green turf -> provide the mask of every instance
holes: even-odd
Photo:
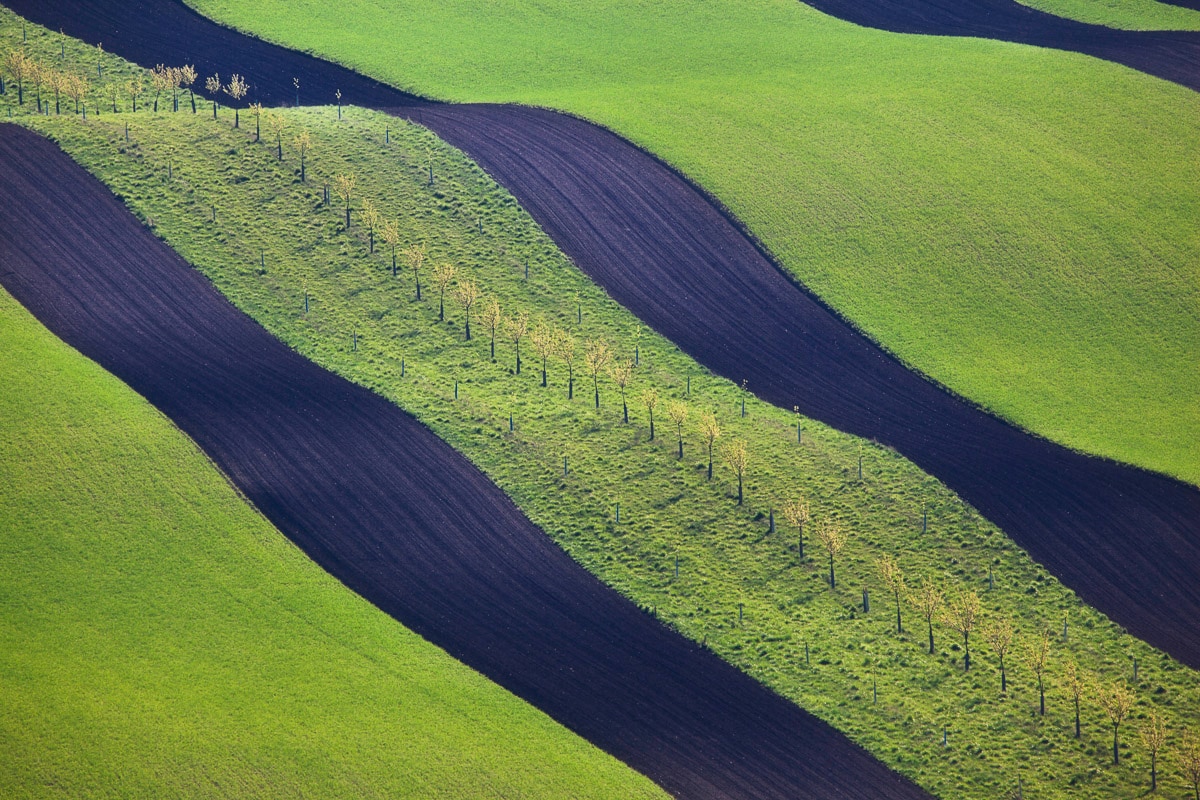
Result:
[[[6,293],[0,291],[0,453],[0,767],[0,796],[17,797],[596,797],[661,797],[645,779],[399,625],[328,576],[246,504],[191,442],[135,393],[50,334]]]
[[[269,143],[254,144],[250,117],[234,132],[230,115],[148,114],[30,120],[121,194],[135,211],[240,306],[301,353],[399,402],[484,469],[578,561],[664,620],[845,731],[886,761],[945,798],[993,798],[1013,787],[1019,770],[1027,790],[1045,797],[1133,797],[1144,782],[1145,759],[1130,728],[1128,759],[1119,769],[1106,767],[1106,736],[1095,704],[1085,706],[1085,739],[1070,739],[1066,703],[1055,688],[1046,719],[1035,717],[1028,673],[1012,659],[1013,690],[1001,699],[993,659],[978,642],[976,669],[964,676],[948,630],[938,626],[939,654],[923,655],[921,625],[906,605],[910,633],[897,637],[873,564],[881,554],[894,554],[914,582],[928,575],[949,588],[978,588],[989,614],[1017,618],[1024,635],[1069,621],[1068,643],[1055,642],[1051,673],[1056,682],[1068,653],[1105,681],[1128,679],[1131,656],[1140,659],[1139,715],[1154,704],[1170,716],[1173,729],[1198,720],[1197,675],[1123,633],[1079,601],[953,495],[900,457],[807,420],[798,446],[792,415],[748,398],[743,419],[740,389],[708,374],[668,343],[649,333],[573,268],[513,200],[467,160],[416,126],[351,108],[342,123],[328,107],[287,112],[287,137],[304,127],[315,137],[308,185],[299,183],[294,151],[279,163]],[[439,323],[431,275],[425,274],[425,301],[414,302],[411,272],[392,279],[385,250],[369,255],[359,215],[350,236],[341,230],[342,209],[321,205],[320,184],[340,171],[357,174],[359,190],[401,223],[403,242],[430,242],[432,262],[453,261],[511,313],[520,309],[568,330],[578,341],[603,336],[627,359],[637,345],[641,358],[631,396],[650,386],[690,404],[683,461],[677,461],[664,407],[658,410],[658,440],[649,443],[645,410],[631,401],[632,425],[621,425],[616,390],[602,378],[602,410],[592,410],[587,378],[580,378],[576,400],[567,402],[562,364],[551,362],[550,387],[543,389],[529,343],[521,376],[513,375],[513,345],[500,342],[495,364],[477,317],[473,342],[462,342],[462,313],[448,298],[446,323]],[[827,589],[819,556],[798,562],[794,531],[766,532],[770,509],[800,491],[810,497],[816,517],[837,516],[853,535],[836,592]],[[745,438],[752,452],[745,507],[735,506],[730,472],[718,459],[715,481],[707,482],[695,420],[707,408],[717,411],[725,440]],[[859,606],[864,585],[874,593],[870,615]],[[930,509],[931,531],[919,534],[922,505]],[[879,683],[879,703],[872,703],[871,676]],[[941,748],[942,725],[949,726],[949,748]],[[426,186],[430,161],[437,181]]]
[[[1200,30],[1200,12],[1190,9],[1154,0],[1017,0],[1028,6],[1056,15],[1088,23],[1129,30]]]
[[[407,0],[382,6],[369,0],[339,2],[191,0],[195,8],[229,23],[338,60],[401,87],[453,100],[519,101],[565,109],[612,127],[675,164],[724,201],[798,277],[887,348],[942,383],[1030,429],[1072,446],[1200,482],[1200,375],[1193,356],[1200,344],[1200,235],[1194,221],[1199,215],[1200,97],[1180,87],[1086,56],[981,40],[902,36],[860,28],[829,18],[794,0],[491,2]]]

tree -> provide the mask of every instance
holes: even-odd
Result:
[[[682,459],[683,455],[682,428],[688,416],[688,408],[685,403],[678,401],[672,401],[667,404],[667,414],[669,419],[676,425],[677,431],[678,452],[677,458]]]
[[[356,177],[352,174],[348,175],[340,173],[335,176],[334,183],[334,188],[335,192],[343,201],[345,205],[345,229],[348,231],[351,225],[351,203],[356,186]]]
[[[881,577],[888,589],[893,595],[896,607],[897,634],[903,634],[901,612],[900,595],[905,589],[904,575],[897,563],[890,555],[884,555],[877,563]]]
[[[909,595],[909,601],[918,611],[927,623],[928,630],[929,654],[934,654],[935,650],[932,622],[943,603],[944,599],[942,592],[928,579],[924,579],[920,590]]]
[[[382,225],[382,216],[375,204],[370,198],[366,198],[363,202],[360,214],[361,219],[368,232],[369,240],[369,252],[373,255],[376,234]]]
[[[493,298],[485,305],[481,314],[481,321],[489,331],[491,357],[494,362],[495,359],[495,342],[497,330],[502,321],[502,314],[498,301]]]
[[[1011,621],[1001,618],[992,621],[983,628],[982,633],[985,640],[998,657],[1001,676],[1001,692],[1005,694],[1007,690],[1005,658],[1012,646],[1015,631]]]
[[[27,70],[29,75],[28,79],[34,86],[38,108],[38,113],[41,113],[41,90],[47,79],[48,75],[48,70],[32,59],[28,61]]]
[[[610,368],[609,373],[611,378],[618,388],[622,403],[623,413],[623,423],[627,425],[629,421],[626,394],[628,385],[632,377],[634,366],[632,360],[625,360],[616,363]]]
[[[1183,743],[1179,755],[1181,771],[1187,781],[1191,784],[1196,800],[1200,800],[1200,740],[1185,729],[1183,736]]]
[[[423,243],[419,245],[411,245],[403,252],[414,274],[416,285],[416,300],[421,301],[420,273],[426,258],[426,245]]]
[[[1087,688],[1087,684],[1075,661],[1071,659],[1064,664],[1064,685],[1073,701],[1075,714],[1074,738],[1079,739],[1081,731],[1080,720],[1080,709],[1082,696]]]
[[[598,378],[612,359],[612,352],[608,344],[602,340],[588,340],[585,345],[584,357],[586,366],[593,378],[595,407],[599,410],[600,402],[598,388]]]
[[[271,112],[267,112],[267,125],[277,142],[277,160],[282,161],[282,134],[286,126],[286,121],[282,114]]]
[[[748,464],[748,452],[745,440],[735,439],[723,448],[722,452],[727,463],[737,476],[738,486],[737,505],[743,505],[743,485],[745,472]]]
[[[76,115],[80,112],[81,103],[85,105],[90,86],[88,79],[84,76],[68,75],[66,77],[65,93],[71,98],[74,103]]]
[[[60,114],[60,97],[66,88],[67,82],[67,77],[64,73],[48,68],[45,71],[45,81],[49,90],[54,93],[55,103],[55,115]]]
[[[438,288],[439,292],[439,321],[444,320],[444,298],[446,290],[453,279],[455,275],[455,267],[451,264],[447,262],[442,262],[435,266],[433,272],[434,281]]]
[[[169,69],[162,64],[157,64],[151,71],[150,76],[151,88],[154,93],[153,110],[156,114],[158,110],[158,103],[162,92],[167,90],[170,86],[170,80]]]
[[[721,432],[714,413],[706,412],[701,417],[700,425],[702,435],[705,441],[708,459],[707,474],[707,479],[711,481],[713,473],[713,453],[715,442],[719,437]]]
[[[972,590],[963,590],[949,600],[942,618],[943,623],[963,637],[964,649],[964,671],[969,671],[970,665],[969,636],[976,626],[981,609],[981,605],[978,595]]]
[[[132,110],[135,114],[137,110],[137,99],[144,91],[144,85],[140,79],[131,79],[125,86],[125,91],[130,97],[132,106]]]
[[[799,557],[802,561],[804,557],[804,540],[803,529],[810,517],[810,508],[808,503],[802,495],[799,498],[784,505],[782,511],[787,521],[798,528]]]
[[[456,287],[455,292],[455,297],[459,304],[463,309],[465,317],[465,341],[471,340],[470,323],[470,317],[471,309],[478,299],[480,295],[479,289],[474,280],[469,279],[464,281],[460,281]]]
[[[568,370],[568,399],[573,401],[573,373],[576,356],[575,341],[567,331],[563,329],[556,328],[554,333],[555,353],[564,363]]]
[[[391,269],[394,278],[397,274],[396,249],[400,240],[400,233],[398,221],[392,220],[384,223],[382,227],[381,236],[385,244],[390,248],[391,254]]]
[[[187,89],[191,104],[192,113],[196,115],[196,107],[195,96],[193,88],[198,76],[194,66],[190,65],[185,65],[179,68],[179,82],[181,86]]]
[[[117,103],[123,92],[123,87],[114,80],[104,85],[104,94],[106,98],[111,104],[113,114],[118,112]]]
[[[1036,675],[1039,693],[1039,716],[1045,716],[1045,703],[1044,676],[1047,664],[1050,647],[1050,635],[1048,631],[1043,630],[1041,635],[1031,644],[1027,644],[1025,652],[1025,660],[1029,667]]]
[[[1112,725],[1114,734],[1113,743],[1113,766],[1119,765],[1119,727],[1127,717],[1134,703],[1134,695],[1122,684],[1114,684],[1107,686],[1100,686],[1097,697],[1099,703]]]
[[[239,75],[235,73],[232,77],[229,84],[224,87],[224,91],[232,98],[235,104],[241,102],[248,92],[248,87],[244,79]],[[240,127],[239,110],[239,106],[235,105],[235,128]]]
[[[1157,792],[1157,759],[1166,739],[1166,727],[1163,719],[1156,709],[1151,709],[1146,724],[1140,729],[1141,739],[1151,757],[1151,793]]]
[[[308,153],[311,148],[311,136],[307,130],[303,130],[295,136],[292,141],[293,148],[296,150],[300,160],[301,176],[302,183],[306,183],[306,158]],[[393,275],[395,275],[395,266],[393,257]]]
[[[9,52],[4,58],[3,65],[12,80],[18,84],[18,99],[19,105],[23,105],[23,95],[24,85],[30,74],[31,59],[22,50],[18,49]]]
[[[641,396],[642,401],[647,408],[649,419],[650,433],[649,440],[653,441],[655,436],[654,417],[654,411],[659,399],[659,395],[656,389],[651,388],[644,391]]]
[[[520,375],[521,368],[520,347],[520,341],[524,338],[528,331],[528,322],[529,316],[527,311],[521,311],[505,321],[505,328],[508,338],[514,342],[516,365],[515,374]]]
[[[255,120],[256,131],[255,132],[255,143],[259,142],[261,139],[261,119],[263,112],[263,107],[261,103],[253,103],[248,106],[248,108]]]
[[[543,322],[539,322],[530,335],[532,345],[540,360],[542,365],[541,371],[542,375],[541,385],[545,388],[548,384],[548,372],[547,368],[550,355],[554,353],[555,345],[554,332]]]
[[[167,68],[166,81],[166,88],[171,91],[173,104],[173,112],[178,113],[178,95],[182,82],[183,78],[181,69],[176,67]]]
[[[843,551],[847,541],[847,536],[833,520],[826,519],[816,527],[816,536],[821,545],[828,551],[830,571],[829,575],[831,588],[836,588],[835,566],[835,558]]]
[[[212,98],[212,104],[213,118],[217,119],[217,113],[218,103],[217,98],[222,88],[222,83],[217,72],[205,79],[205,86],[206,90]]]

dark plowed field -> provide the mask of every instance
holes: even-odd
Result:
[[[317,367],[277,341],[233,307],[198,273],[140,224],[105,188],[48,141],[13,125],[0,125],[0,181],[7,199],[0,207],[0,282],[56,334],[129,384],[189,434],[268,518],[329,572],[394,617],[683,798],[917,798],[926,796],[836,731],[641,612],[571,560],[467,460],[390,402]]]
[[[174,0],[53,0],[6,0],[8,5],[34,19],[144,64],[194,62],[201,73],[242,71],[254,86],[250,99],[276,103],[293,102],[291,77],[299,76],[305,93],[324,102],[340,86],[346,102],[385,108],[420,121],[475,158],[520,200],[562,249],[613,296],[704,364],[775,403],[890,445],[953,488],[1081,596],[1138,636],[1200,669],[1200,498],[1200,490],[1170,479],[1087,457],[1032,437],[964,403],[905,369],[829,312],[767,260],[708,199],[655,159],[594,125],[551,112],[502,106],[441,105],[423,102],[341,67],[219,27]],[[891,9],[897,19],[937,21],[940,25],[999,24],[1017,12],[1003,0],[888,3],[855,0],[855,9]],[[1029,23],[1076,31],[1080,39],[1124,34],[1029,12]]]

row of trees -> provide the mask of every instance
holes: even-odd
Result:
[[[20,48],[6,54],[0,63],[10,83],[15,83],[18,91],[18,105],[24,105],[26,86],[31,87],[34,91],[39,114],[42,108],[43,88],[49,94],[53,94],[56,114],[61,113],[61,101],[64,96],[73,101],[75,106],[75,113],[79,113],[81,105],[85,103],[91,87],[90,81],[86,76],[56,69],[42,64],[29,56]],[[0,78],[0,88],[7,90],[3,78]]]

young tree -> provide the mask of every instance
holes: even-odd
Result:
[[[1043,630],[1041,636],[1026,645],[1025,656],[1026,663],[1036,676],[1039,694],[1039,716],[1045,716],[1045,701],[1044,678],[1050,647],[1050,635],[1048,631]]]
[[[239,75],[235,73],[232,77],[229,84],[224,88],[225,93],[229,95],[233,100],[235,104],[239,104],[248,92],[248,86],[243,78]],[[235,112],[235,128],[240,127],[239,110],[239,106],[234,104]]]
[[[85,104],[90,88],[89,80],[85,76],[69,75],[65,75],[65,92],[72,100],[75,107],[75,113],[79,115],[81,104]]]
[[[356,186],[356,177],[352,174],[348,175],[340,173],[335,176],[334,183],[334,189],[336,194],[344,201],[345,207],[345,229],[348,231],[351,225],[351,203]]]
[[[136,114],[137,108],[137,99],[144,91],[144,85],[141,80],[135,78],[127,82],[125,86],[125,92],[130,96],[132,107],[132,111]]]
[[[11,80],[16,82],[18,87],[18,103],[23,106],[23,93],[25,82],[29,78],[31,61],[23,50],[18,49],[9,52],[4,58],[3,65]]]
[[[168,89],[170,85],[169,69],[162,64],[157,64],[151,71],[150,78],[151,84],[151,88],[154,94],[153,105],[153,110],[156,114],[158,110],[158,103],[162,92]]]
[[[205,89],[212,98],[212,105],[213,119],[217,119],[217,114],[218,102],[217,98],[222,88],[222,84],[217,72],[205,79]]]
[[[1183,736],[1183,742],[1180,750],[1179,757],[1181,771],[1186,780],[1191,784],[1194,794],[1195,800],[1200,800],[1200,739],[1185,729]]]
[[[588,340],[585,345],[585,365],[593,378],[595,407],[599,410],[600,402],[598,390],[598,377],[605,369],[611,360],[612,356],[611,350],[607,343],[602,340]]]
[[[1005,694],[1007,690],[1005,658],[1012,646],[1015,631],[1011,622],[1003,617],[992,621],[984,626],[982,632],[985,640],[998,657],[1001,676],[1001,692]]]
[[[196,115],[196,107],[195,96],[193,88],[198,76],[194,66],[190,65],[185,65],[179,68],[179,82],[181,86],[187,89],[191,104],[192,113]]]
[[[526,335],[528,331],[528,324],[529,316],[527,311],[521,311],[512,317],[507,319],[505,323],[506,335],[514,342],[516,363],[515,374],[520,375],[521,368],[520,347],[520,342]]]
[[[442,262],[434,267],[433,274],[434,280],[439,292],[439,321],[444,320],[444,298],[446,290],[455,277],[455,267],[451,264],[447,262]]]
[[[735,472],[738,482],[738,496],[737,505],[743,505],[743,487],[745,471],[748,465],[748,453],[747,446],[744,440],[736,439],[729,443],[723,450],[723,454],[727,463]]]
[[[1151,756],[1151,793],[1157,792],[1157,759],[1166,741],[1166,727],[1163,719],[1156,709],[1151,709],[1146,723],[1140,730],[1142,742]]]
[[[542,376],[541,385],[545,388],[548,384],[548,373],[547,369],[549,356],[554,352],[555,343],[553,331],[543,322],[539,322],[530,335],[531,343],[542,364],[541,372]]]
[[[277,160],[282,161],[282,134],[286,126],[286,121],[282,114],[271,112],[267,112],[267,125],[277,143]]]
[[[261,139],[261,119],[264,110],[261,103],[250,103],[248,109],[254,118],[255,122],[255,143],[259,142]]]
[[[467,279],[458,283],[455,290],[455,297],[459,304],[463,308],[465,319],[465,341],[471,340],[470,323],[471,308],[477,301],[480,295],[479,289],[474,280]]]
[[[929,654],[934,654],[935,650],[932,622],[942,606],[944,599],[942,592],[928,579],[924,579],[920,590],[909,595],[909,601],[919,612],[927,624],[928,630]]]
[[[118,113],[117,103],[121,96],[123,88],[119,83],[112,81],[104,85],[104,93],[105,97],[111,104],[113,113]]]
[[[54,93],[55,103],[55,115],[60,114],[60,97],[67,87],[68,78],[65,74],[56,70],[47,68],[45,71],[45,81],[49,90]]]
[[[502,321],[502,316],[501,309],[497,300],[493,298],[484,306],[481,315],[481,321],[489,331],[490,339],[490,347],[491,359],[495,361],[495,343],[497,330]],[[545,380],[543,375],[543,385],[545,385]]]
[[[836,588],[835,559],[844,549],[847,542],[847,536],[836,523],[831,520],[827,519],[818,524],[815,534],[819,542],[827,551],[829,559],[829,580],[831,588]]]
[[[943,623],[962,636],[964,645],[964,671],[969,671],[970,665],[969,636],[976,626],[981,609],[981,605],[978,595],[972,590],[963,590],[949,600],[942,618]]]
[[[623,423],[627,425],[629,421],[626,397],[627,388],[633,373],[633,362],[630,360],[625,360],[613,364],[609,371],[610,376],[618,388],[622,403],[623,413]]]
[[[719,437],[721,433],[715,414],[707,412],[701,415],[700,428],[706,445],[708,458],[707,473],[707,479],[711,481],[713,473],[713,453],[715,442]]]
[[[1113,766],[1119,765],[1119,727],[1127,717],[1134,703],[1134,695],[1122,684],[1113,684],[1108,686],[1100,685],[1097,697],[1100,705],[1113,726],[1114,735],[1113,742]]]
[[[311,136],[307,130],[302,130],[292,139],[292,144],[299,157],[301,172],[301,179],[302,183],[306,183],[306,157],[311,148]],[[393,276],[395,275],[394,250],[393,252]]]
[[[30,59],[27,63],[28,80],[34,87],[38,109],[38,113],[41,113],[41,94],[42,86],[46,83],[50,70],[46,69],[36,61]]]
[[[397,274],[396,249],[400,240],[400,233],[398,221],[392,220],[384,223],[382,227],[381,236],[385,244],[390,248],[391,254],[391,269],[394,278]]]
[[[373,255],[376,234],[382,225],[382,216],[371,198],[365,198],[362,204],[360,215],[363,224],[367,230],[369,238],[369,252]]]
[[[669,401],[666,409],[668,418],[676,425],[678,446],[677,459],[683,459],[682,428],[688,416],[688,408],[685,403],[678,401]]]
[[[418,245],[411,245],[403,252],[414,274],[416,285],[416,300],[421,301],[420,272],[425,262],[427,249],[425,243]]]
[[[1082,696],[1088,686],[1074,659],[1068,659],[1064,666],[1064,687],[1073,701],[1075,714],[1075,727],[1074,738],[1079,739],[1081,731],[1080,720],[1080,709]]]
[[[904,575],[897,563],[890,555],[884,555],[877,563],[881,577],[888,589],[893,595],[896,607],[897,634],[903,634],[901,611],[900,595],[905,589]]]
[[[167,68],[166,81],[167,89],[171,90],[174,114],[178,112],[178,94],[182,83],[183,77],[181,69],[177,67]]]
[[[557,328],[554,333],[555,353],[564,363],[568,370],[568,399],[573,401],[573,379],[574,363],[577,356],[574,339],[566,330]]]
[[[649,440],[653,441],[655,436],[654,417],[654,411],[657,405],[659,398],[659,393],[655,388],[650,388],[642,392],[641,398],[648,411],[650,432]]]
[[[786,520],[792,525],[796,526],[798,530],[798,537],[799,559],[804,560],[804,539],[803,528],[810,518],[810,508],[808,503],[802,495],[799,498],[784,505],[782,510]]]

